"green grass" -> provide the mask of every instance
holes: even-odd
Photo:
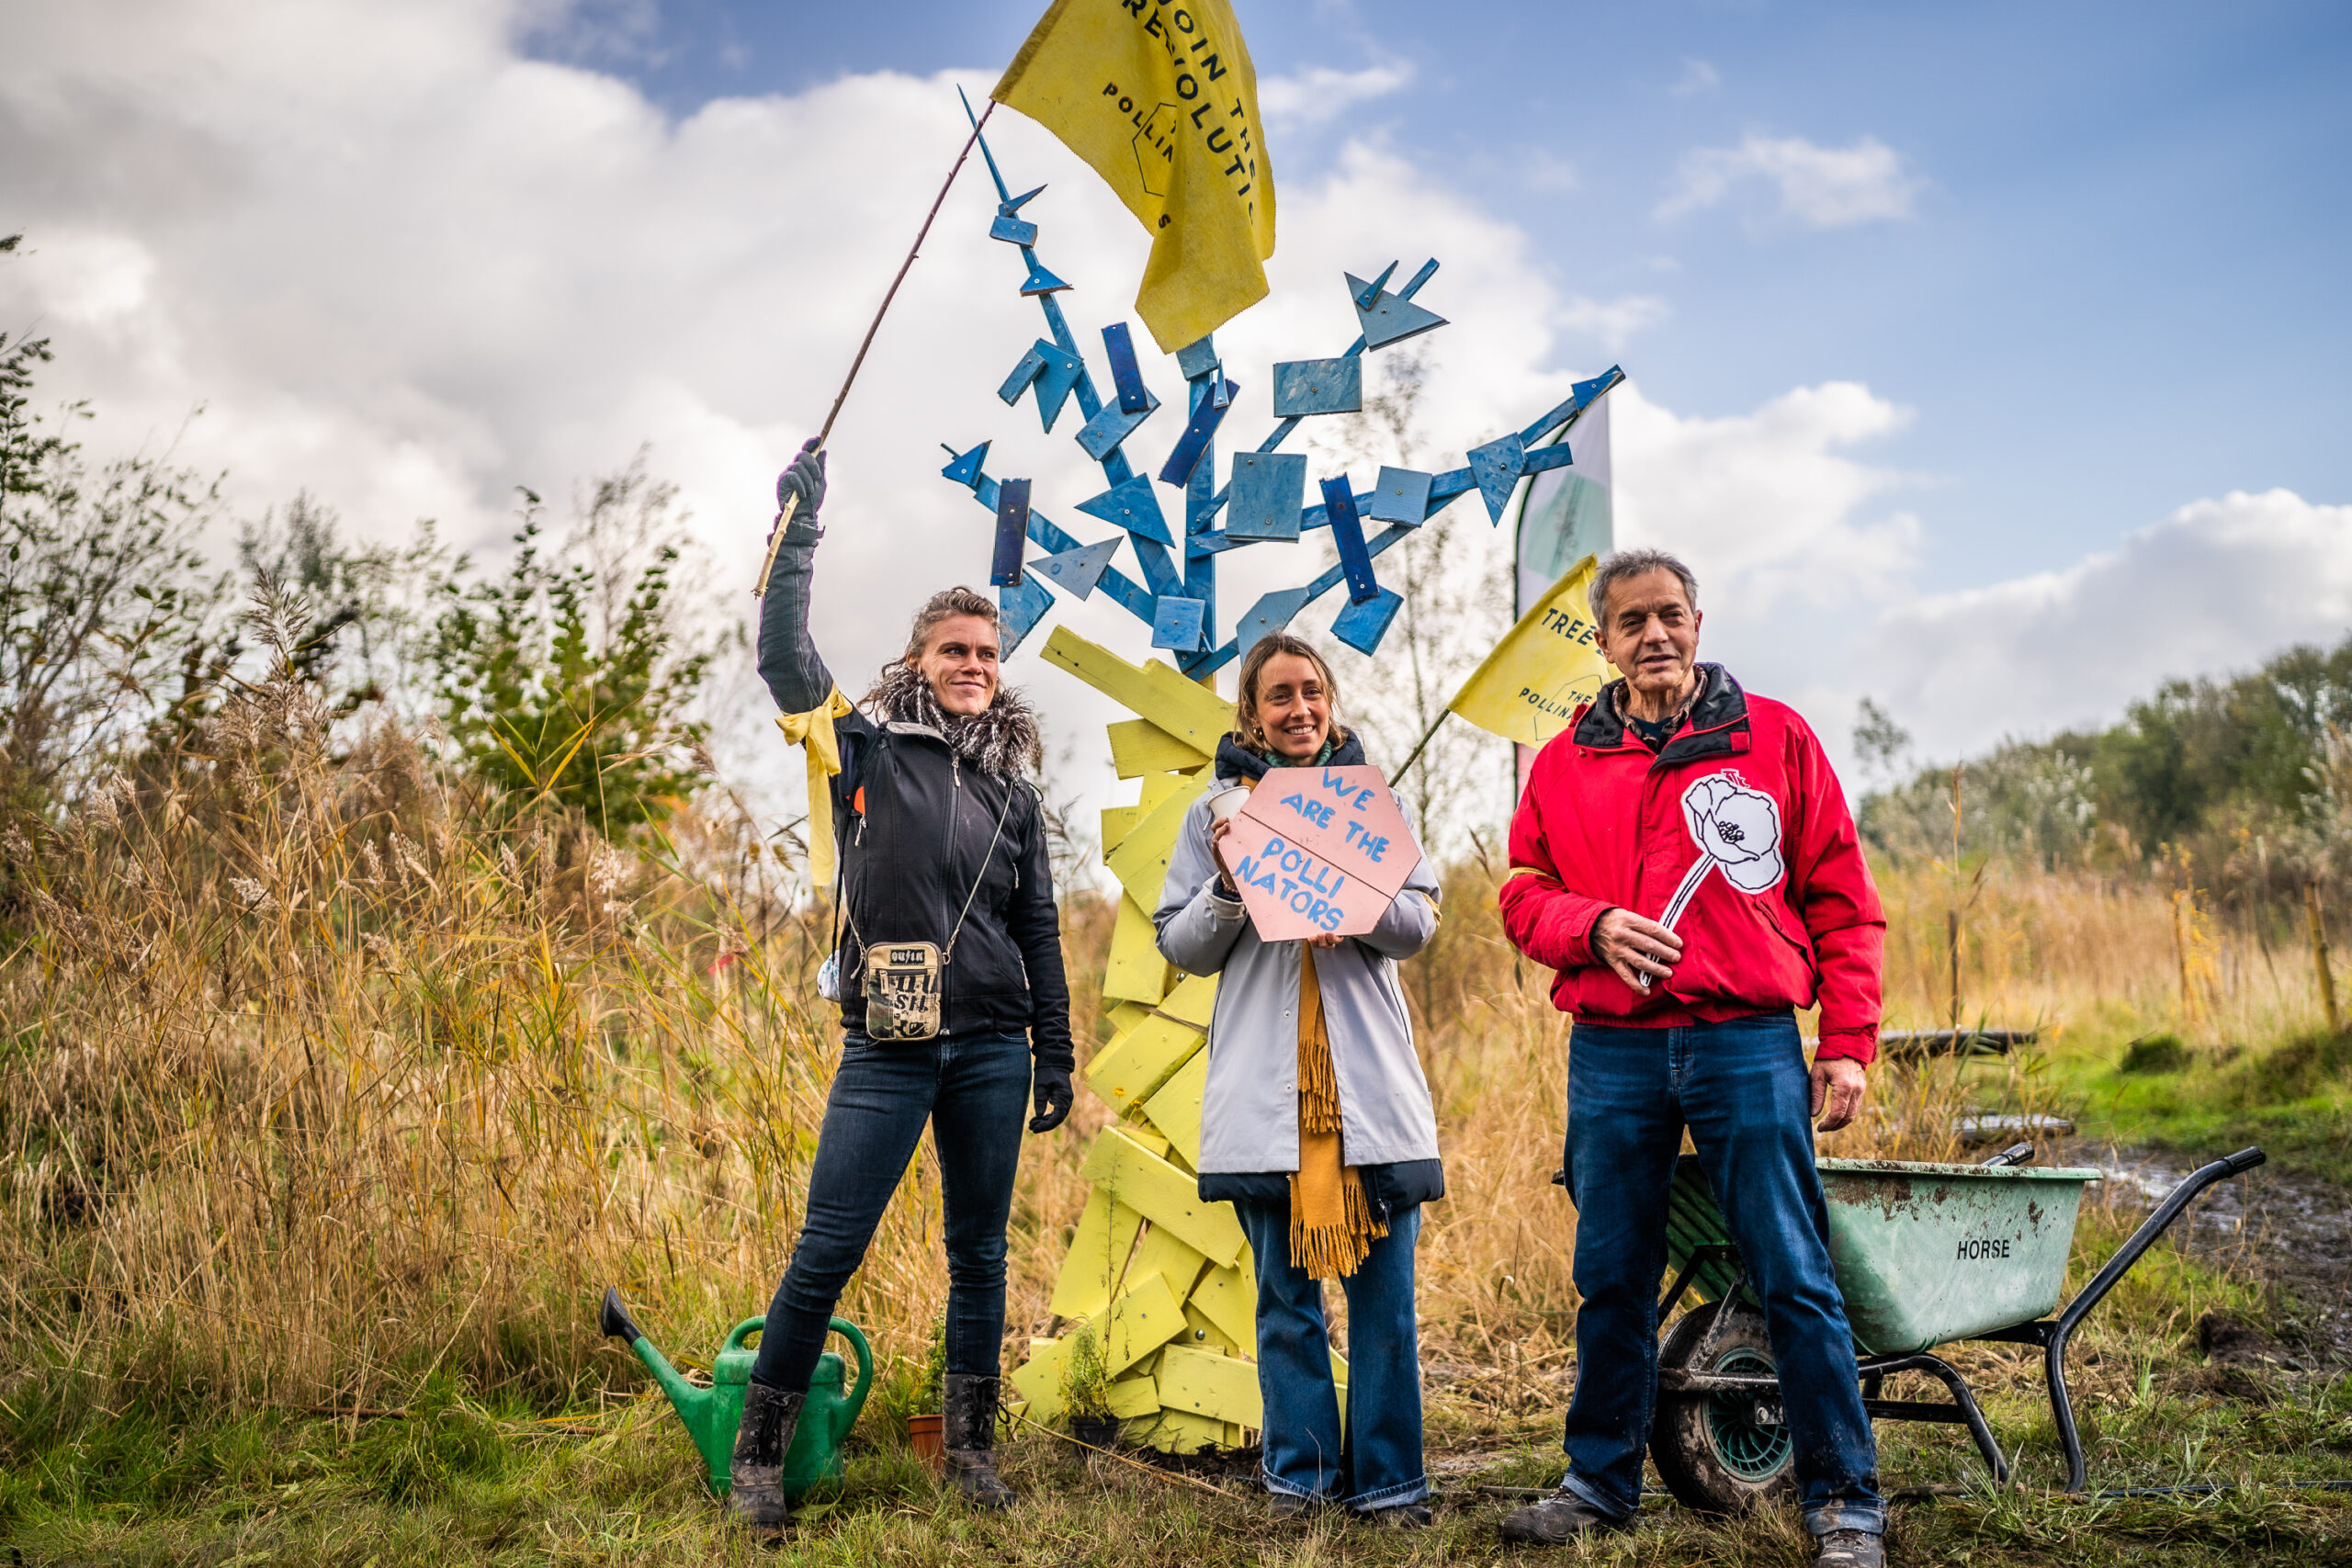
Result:
[[[1477,1487],[1551,1485],[1560,1466],[1550,1420],[1529,1424],[1475,1473],[1447,1475],[1434,1530],[1390,1534],[1335,1517],[1304,1525],[1271,1521],[1247,1476],[1216,1477],[1227,1496],[1211,1496],[1024,1432],[1005,1445],[1004,1470],[1027,1500],[1002,1518],[968,1513],[893,1438],[857,1443],[842,1483],[814,1497],[802,1523],[782,1543],[754,1543],[727,1527],[698,1484],[695,1454],[664,1405],[649,1398],[552,1422],[486,1406],[444,1381],[400,1417],[357,1420],[220,1413],[191,1403],[168,1413],[73,1402],[63,1378],[51,1390],[20,1382],[0,1400],[0,1555],[9,1563],[198,1563],[209,1568],[401,1568],[446,1563],[1039,1564],[1041,1568],[1189,1568],[1195,1563],[1415,1563],[1558,1558],[1501,1548],[1494,1528],[1514,1501],[1482,1495]],[[1989,1386],[1986,1407],[2006,1450],[2018,1452],[2027,1492],[1993,1493],[1964,1441],[1951,1428],[1882,1427],[1883,1462],[1888,1485],[1959,1484],[1966,1495],[1896,1503],[1893,1543],[1901,1562],[2291,1564],[2352,1562],[2352,1496],[2287,1490],[2280,1482],[2352,1474],[2352,1383],[2256,1380],[2222,1399],[2199,1370],[2128,1348],[2149,1341],[2132,1325],[2166,1288],[2086,1345],[2081,1404],[2098,1487],[2227,1480],[2248,1489],[2212,1497],[2068,1501],[2047,1493],[2057,1477],[2054,1440],[2036,1379],[2002,1379],[1989,1360],[1973,1369]],[[1652,1499],[1634,1536],[1566,1557],[1623,1564],[1804,1564],[1810,1553],[1792,1514],[1741,1521],[1703,1520]]]
[[[2131,1020],[2101,1019],[2039,1055],[2085,1135],[2208,1157],[2257,1144],[2280,1166],[2352,1186],[2352,1033],[2330,1037],[2324,1031],[2256,1045],[2186,1043],[2170,1032],[2132,1028]]]

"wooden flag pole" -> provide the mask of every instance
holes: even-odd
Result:
[[[922,245],[956,178],[996,104],[991,99],[974,123],[972,130],[931,207],[908,254],[879,306],[819,434],[816,450],[823,451],[832,428],[886,314],[919,253]],[[797,504],[797,495],[786,502],[773,528],[753,593],[763,599],[778,548]]]

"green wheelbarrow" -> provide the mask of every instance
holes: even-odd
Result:
[[[2057,1311],[2083,1190],[2104,1175],[2095,1168],[2027,1168],[2028,1145],[1981,1166],[1834,1159],[1817,1161],[1827,1203],[1832,1259],[1856,1346],[1864,1407],[1872,1419],[1965,1425],[1997,1483],[2008,1479],[2003,1454],[1962,1373],[1930,1349],[1955,1341],[1987,1341],[2038,1345],[2072,1494],[2085,1490],[2086,1462],[2064,1376],[2067,1340],[2086,1316],[2203,1190],[2265,1163],[2256,1147],[2207,1164],[2181,1182],[2073,1300]],[[1763,1312],[1746,1287],[1745,1269],[1698,1160],[1679,1160],[1669,1195],[1668,1253],[1674,1278],[1659,1305],[1660,1320],[1694,1290],[1703,1303],[1676,1318],[1663,1336],[1651,1456],[1668,1490],[1688,1507],[1722,1514],[1794,1496],[1793,1458]],[[1917,1371],[1937,1378],[1951,1396],[1948,1403],[1883,1399],[1880,1388],[1888,1374]]]

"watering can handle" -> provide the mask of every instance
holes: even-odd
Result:
[[[721,1353],[741,1349],[749,1336],[764,1328],[765,1320],[764,1315],[744,1319],[734,1326],[721,1346]]]
[[[856,1325],[845,1319],[837,1316],[831,1319],[830,1330],[850,1340],[856,1358],[858,1368],[855,1383],[847,1399],[843,1433],[854,1424],[867,1396],[873,1374],[873,1356],[869,1343]]]

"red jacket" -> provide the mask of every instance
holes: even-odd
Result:
[[[1819,1056],[1873,1060],[1880,1021],[1884,916],[1839,784],[1816,738],[1798,714],[1779,702],[1747,695],[1720,665],[1700,666],[1708,684],[1686,722],[1654,756],[1618,717],[1616,682],[1539,752],[1510,834],[1510,872],[1499,897],[1509,936],[1524,954],[1556,970],[1554,1002],[1583,1021],[1662,1027],[1821,1004]],[[1591,955],[1592,925],[1611,907],[1670,923],[1685,942],[1671,978],[1644,994]],[[1686,907],[1668,919],[1678,895]]]

